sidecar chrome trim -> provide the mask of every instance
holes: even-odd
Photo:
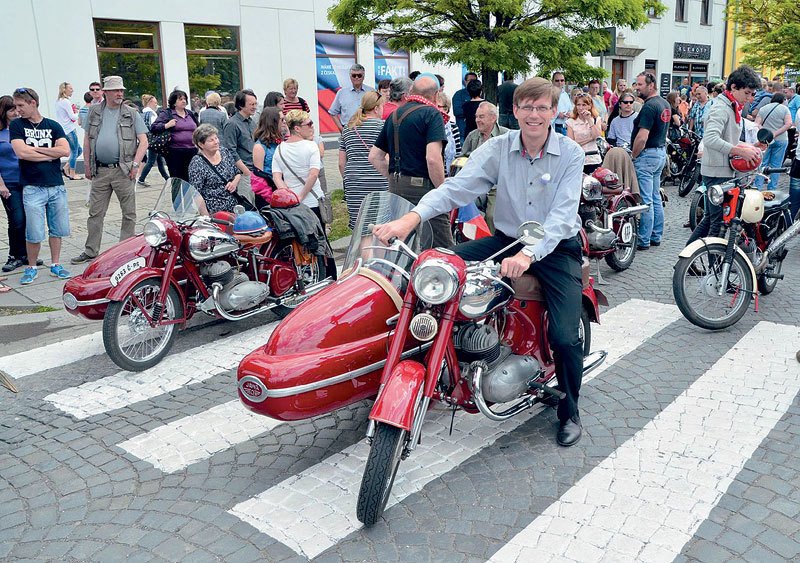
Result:
[[[277,389],[272,389],[268,388],[266,392],[266,398],[283,398],[313,391],[351,380],[382,368],[385,366],[386,360],[384,359],[369,365],[323,380],[308,384],[285,388]],[[432,346],[432,341],[404,352],[401,355],[401,360],[411,357],[427,350]]]
[[[100,298],[102,299],[88,300],[77,300],[76,298],[77,307],[86,306],[91,306],[105,304],[111,301],[107,298]]]

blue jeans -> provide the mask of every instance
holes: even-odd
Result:
[[[790,178],[790,198],[791,210],[790,212],[793,220],[796,220],[797,214],[800,209],[800,178]]]
[[[762,166],[765,167],[777,168],[782,166],[787,146],[788,146],[788,140],[779,141],[775,140],[769,145],[762,158]],[[769,189],[777,189],[780,176],[779,172],[770,175]],[[758,177],[755,181],[755,185],[759,190],[763,188],[764,178]]]
[[[663,235],[664,225],[664,214],[660,191],[660,177],[666,161],[666,152],[664,148],[645,148],[634,161],[634,165],[639,185],[640,194],[643,204],[648,205],[649,209],[640,215],[638,231],[639,247],[649,247],[652,242],[660,243]]]
[[[163,156],[148,148],[146,163],[141,171],[138,180],[143,183],[153,166],[157,161],[159,172],[165,181],[170,177],[167,171],[166,162]]]
[[[70,150],[69,163],[69,167],[74,170],[76,165],[77,159],[83,152],[78,140],[76,132],[74,130],[66,135],[66,138],[68,142]]]

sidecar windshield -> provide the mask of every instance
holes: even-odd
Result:
[[[157,212],[165,214],[177,222],[186,222],[194,219],[202,215],[208,215],[208,211],[202,197],[193,185],[179,178],[169,177],[166,181],[148,217]]]
[[[371,233],[373,225],[382,224],[398,219],[412,210],[414,206],[406,200],[394,194],[384,191],[375,191],[368,194],[361,205],[344,263],[344,270],[351,269],[360,258],[362,267],[369,268],[387,277],[398,290],[402,291],[415,258],[401,250],[394,251],[375,247],[387,247]],[[404,240],[405,244],[416,253],[420,252],[419,239],[423,238],[429,240],[431,236],[428,222],[422,224]]]

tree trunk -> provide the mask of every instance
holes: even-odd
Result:
[[[482,74],[481,78],[483,83],[484,93],[484,98],[494,104],[497,104],[497,91],[499,71],[498,70],[490,69],[483,67],[481,73]]]

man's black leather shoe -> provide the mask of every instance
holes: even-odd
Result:
[[[559,427],[556,438],[559,445],[564,447],[568,447],[574,445],[580,440],[582,433],[582,428],[579,417],[574,419],[571,418],[559,423]]]

